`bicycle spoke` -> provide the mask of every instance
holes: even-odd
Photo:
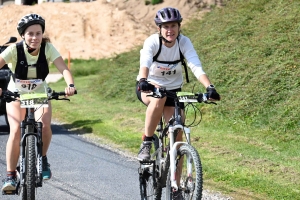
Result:
[[[179,157],[182,161],[183,162],[182,169],[180,185],[180,187],[182,191],[182,195],[183,195],[185,199],[193,199],[200,200],[202,196],[203,179],[202,178],[202,168],[199,155],[198,154],[196,150],[192,146],[185,144],[180,147],[178,151]]]

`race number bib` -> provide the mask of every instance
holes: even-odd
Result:
[[[34,99],[20,100],[21,103],[20,106],[22,108],[35,108],[48,107],[48,99],[46,98],[32,98]],[[21,95],[20,96],[21,98]]]
[[[38,107],[48,107],[48,97],[46,88],[44,86],[43,81],[42,79],[38,79],[24,80],[16,79],[15,82],[15,86],[19,93],[20,94],[21,108]]]
[[[18,91],[24,93],[33,92],[37,90],[42,86],[43,86],[43,80],[41,79],[37,79],[25,80],[15,79],[15,86],[17,90],[18,88]]]
[[[156,62],[152,64],[154,70],[152,70],[153,75],[157,76],[158,77],[162,77],[177,76],[177,75],[182,73],[181,65],[180,61],[179,63],[171,64],[165,64]]]

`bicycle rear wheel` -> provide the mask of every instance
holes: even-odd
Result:
[[[160,185],[157,180],[158,180],[157,174],[158,176],[157,169],[157,165],[156,167],[155,162],[150,163],[144,164],[141,163],[140,174],[140,189],[141,199],[144,200],[159,200],[161,199],[161,195],[162,189]],[[154,137],[154,144],[155,152],[159,147],[159,143],[158,138],[155,134]],[[152,178],[155,172],[155,180]],[[154,170],[154,172],[153,173],[153,165],[155,165]]]
[[[143,177],[140,177],[140,185],[141,199],[144,200],[160,200],[161,198],[161,193],[162,189],[161,188],[157,183],[156,187],[155,184],[153,180],[152,171],[153,170],[149,169],[153,167],[151,165],[150,167],[145,170],[144,169]]]
[[[182,190],[182,195],[184,199],[193,200],[201,200],[203,187],[202,168],[201,161],[198,153],[196,149],[190,145],[186,144],[184,144],[178,149],[177,153],[176,162],[176,169],[180,159],[184,159],[181,161],[183,162],[182,169],[180,184],[178,187]],[[170,180],[170,170],[169,170],[166,187],[166,199],[172,199],[172,190]]]
[[[23,188],[23,192],[22,197],[27,197],[24,199],[29,200],[35,200],[35,194],[36,174],[36,157],[35,142],[35,138],[33,135],[29,135],[31,136],[26,137],[26,154],[25,158],[26,168],[26,174],[25,187]]]

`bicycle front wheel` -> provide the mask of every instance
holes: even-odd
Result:
[[[26,200],[35,200],[35,194],[36,174],[36,157],[35,142],[35,138],[33,135],[29,135],[31,136],[26,137],[26,154],[25,158],[26,166],[26,174],[25,187],[23,191],[24,193],[24,197],[26,194]]]
[[[177,170],[181,170],[181,175],[180,184],[178,187],[182,192],[182,196],[186,199],[191,200],[201,200],[202,196],[203,185],[202,170],[201,160],[197,151],[195,148],[188,144],[183,144],[177,151],[177,155],[175,163],[176,163],[176,168]],[[172,194],[172,189],[170,183],[170,171],[169,171],[167,180],[166,193],[166,199],[172,199],[173,193]],[[182,162],[182,169],[177,165]]]

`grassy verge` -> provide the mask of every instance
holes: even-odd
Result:
[[[203,115],[203,120],[199,126],[192,128],[192,140],[202,158],[205,182],[205,188],[221,191],[239,199],[299,199],[300,191],[300,154],[299,150],[300,140],[299,93],[300,81],[299,58],[299,38],[300,28],[299,1],[252,0],[246,1],[232,0],[227,2],[226,6],[222,9],[216,8],[201,21],[195,19],[184,26],[183,33],[190,37],[202,61],[205,70],[222,95],[222,100],[217,106],[205,105],[198,105]],[[135,79],[138,72],[140,46],[136,50],[118,55],[109,59],[97,60],[72,60],[71,70],[75,77],[79,95],[72,97],[71,102],[54,102],[54,117],[79,130],[83,130],[87,133],[91,132],[109,142],[117,144],[125,150],[136,153],[140,144],[145,108],[135,97]],[[191,83],[185,84],[184,90],[191,91],[194,86],[196,91],[205,91],[194,79]],[[65,84],[61,81],[50,86],[57,90],[62,89]]]

